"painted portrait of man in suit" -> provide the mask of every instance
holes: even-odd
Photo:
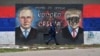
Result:
[[[18,20],[20,24],[20,26],[16,27],[15,32],[15,38],[16,36],[15,40],[15,44],[18,45],[32,45],[34,40],[35,39],[37,34],[37,30],[36,29],[32,27],[32,22],[34,18],[34,14],[33,13],[32,8],[28,7],[25,7],[21,8],[18,12]]]
[[[62,32],[63,38],[64,36],[67,42],[67,44],[83,44],[84,41],[83,36],[83,28],[79,26],[79,24],[82,18],[81,15],[82,17],[82,11],[77,9],[68,9],[65,13],[64,17],[67,22],[67,26],[65,26],[62,30]]]

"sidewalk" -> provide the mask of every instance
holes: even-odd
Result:
[[[77,49],[73,49],[59,50],[43,50],[39,51],[41,50],[37,51],[32,51],[20,52],[16,52],[12,53],[14,52],[10,53],[0,53],[0,56],[100,56],[100,48],[95,48],[83,49],[79,49],[75,48]]]

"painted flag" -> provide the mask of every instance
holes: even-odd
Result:
[[[0,6],[0,44],[15,44],[15,6]]]
[[[83,12],[84,19],[83,20],[84,34],[84,44],[100,44],[100,4],[86,4],[88,5],[84,5]]]

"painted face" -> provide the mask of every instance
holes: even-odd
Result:
[[[32,21],[33,19],[33,15],[31,10],[22,10],[19,15],[19,19],[21,26],[21,27],[27,29],[25,28],[30,28],[31,26]]]
[[[72,15],[67,18],[68,25],[72,27],[73,28],[77,28],[79,26],[79,22],[80,18],[79,15]]]

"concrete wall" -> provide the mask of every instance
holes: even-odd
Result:
[[[2,5],[8,5],[9,6],[9,5],[16,5],[16,4],[84,4],[85,5],[85,4],[99,4],[100,3],[100,0],[0,0],[0,6],[2,6]],[[9,42],[10,40],[9,41],[6,41],[6,38],[1,38],[0,40],[2,40],[0,44],[4,43],[2,41],[4,41],[5,40],[6,42],[5,42],[5,44],[11,43],[14,44],[14,41],[11,42]],[[45,43],[43,42],[43,38],[40,39],[40,38],[38,38],[39,42],[36,43],[40,43],[41,42],[41,43]],[[40,35],[38,35],[38,37],[41,37],[41,36],[43,37],[42,34],[40,33]],[[11,36],[10,35],[8,39],[10,39]],[[63,43],[63,41],[60,41],[61,43]],[[60,39],[60,40],[64,40],[64,39]],[[58,36],[61,36],[60,34]],[[13,34],[13,36],[15,35]],[[3,37],[3,36],[0,36]],[[3,39],[5,39],[3,40]],[[5,33],[4,33],[5,34]],[[14,38],[13,38],[14,39]],[[41,40],[42,39],[42,40]],[[42,42],[41,41],[42,41]]]
[[[26,4],[28,3],[29,4],[74,4],[72,3],[77,4],[84,4],[97,3],[99,4],[100,2],[100,0],[0,0],[0,5],[15,5],[16,3],[20,3],[23,4],[21,3]]]

